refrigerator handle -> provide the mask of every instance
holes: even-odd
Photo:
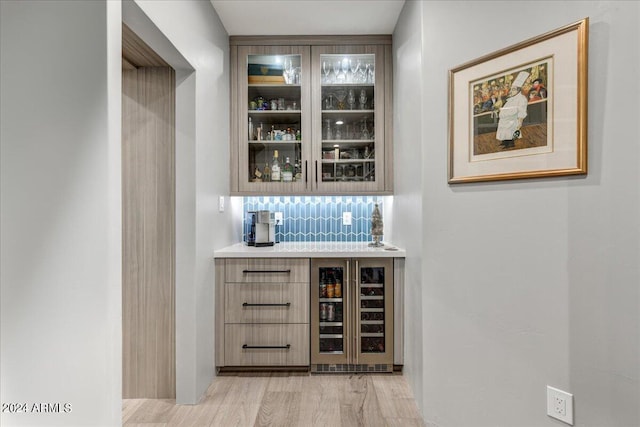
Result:
[[[350,298],[352,299],[350,277],[350,261],[346,260],[345,278],[344,283],[345,289],[343,289],[343,307],[345,318],[343,321],[343,337],[347,359],[347,363],[349,363],[352,357],[351,344],[351,337],[348,332],[353,328],[352,325],[351,315]]]
[[[359,313],[360,283],[360,276],[359,261],[355,259],[355,267],[353,299],[354,315],[355,319],[354,326],[354,333],[353,350],[355,363],[359,365],[359,342],[360,326],[361,317]]]

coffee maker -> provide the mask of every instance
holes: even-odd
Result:
[[[249,246],[254,246],[258,247],[265,246],[273,246],[275,242],[275,214],[268,210],[261,210],[259,211],[249,211],[247,217],[247,224],[246,241]]]

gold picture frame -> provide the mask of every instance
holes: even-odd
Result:
[[[449,71],[449,150],[448,183],[453,184],[459,183],[587,174],[587,84],[588,62],[588,17],[577,22],[495,52],[461,65]]]

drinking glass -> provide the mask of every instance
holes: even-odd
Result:
[[[358,78],[358,73],[360,65],[360,60],[358,60],[350,59],[349,62],[351,74],[350,75],[351,77],[350,82],[352,83],[356,83]]]
[[[338,102],[337,105],[337,109],[342,110],[344,110],[346,105],[345,106],[345,101],[347,96],[347,92],[345,90],[341,89],[336,91],[334,94],[335,95]]]
[[[331,120],[329,119],[325,119],[326,124],[323,137],[324,137],[325,140],[329,140],[333,139],[331,125]]]
[[[356,102],[355,94],[353,89],[349,89],[347,100],[349,107],[352,111],[354,109]]]
[[[362,123],[361,134],[361,138],[362,140],[366,140],[370,139],[370,135],[367,124],[367,119],[365,118],[363,118]]]
[[[328,94],[328,95],[325,101],[325,110],[333,110],[334,108],[333,94]]]
[[[283,74],[285,81],[286,84],[291,84],[294,82],[292,81],[293,75],[293,70],[292,61],[290,57],[286,57],[284,58],[283,67]]]
[[[360,92],[359,101],[360,105],[359,106],[360,110],[364,110],[365,109],[368,98],[367,97],[366,92],[363,88]]]
[[[333,75],[334,75],[332,83],[337,83],[339,80],[339,76],[341,69],[341,61],[335,61],[333,64]]]
[[[362,66],[362,62],[359,58],[357,61],[357,71],[358,69],[356,80],[357,83],[365,83],[366,77],[364,67]]]
[[[322,70],[324,75],[323,78],[323,83],[328,84],[330,83],[330,81],[331,65],[328,60],[324,60],[322,63]]]

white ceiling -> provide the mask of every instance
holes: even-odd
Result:
[[[229,35],[319,35],[392,34],[405,0],[211,0],[212,3]]]

